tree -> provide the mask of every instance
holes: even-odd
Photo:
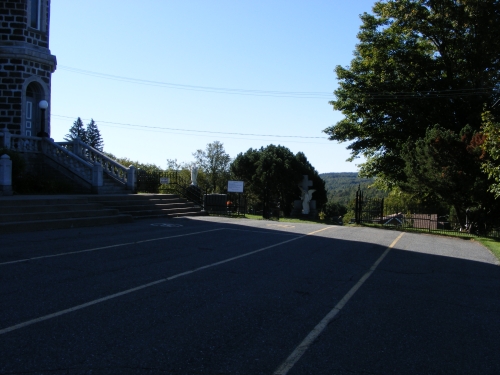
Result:
[[[92,147],[102,152],[104,143],[97,125],[93,119],[92,118],[90,122],[87,126],[87,128],[85,132],[86,136],[86,143],[90,145]]]
[[[493,182],[490,187],[490,192],[495,194],[496,198],[500,198],[500,123],[496,122],[491,112],[488,111],[483,114],[483,131],[485,138],[482,148],[487,153],[488,157],[483,163],[482,168],[488,175],[488,176]]]
[[[80,138],[83,142],[87,142],[87,135],[82,121],[80,117],[78,117],[76,121],[73,124],[71,128],[70,126],[69,133],[63,138],[67,141],[70,142],[76,139],[76,138]]]
[[[104,152],[105,155],[114,160],[120,164],[126,167],[133,166],[138,170],[141,170],[148,173],[155,172],[161,172],[162,168],[161,167],[154,164],[148,163],[142,163],[138,161],[134,161],[128,158],[124,157],[117,157],[114,155],[110,153]]]
[[[202,168],[208,180],[213,192],[223,192],[227,187],[227,182],[229,179],[229,174],[231,159],[229,155],[225,151],[222,143],[218,141],[207,144],[205,151],[200,149],[193,153],[197,165]]]
[[[308,161],[303,153],[299,153],[295,155],[287,148],[283,146],[268,145],[266,148],[262,147],[259,150],[250,148],[247,152],[238,154],[231,166],[231,171],[235,179],[244,181],[245,185],[245,191],[252,196],[262,202],[268,197],[274,198],[280,201],[280,206],[285,215],[289,215],[293,205],[294,200],[300,199],[300,192],[298,185],[306,173],[313,182],[313,188],[317,190],[312,197],[317,201],[319,209],[326,200],[326,191],[324,186],[324,182],[319,176],[317,172]]]
[[[372,15],[366,13],[361,16],[363,23],[358,37],[360,42],[356,47],[355,55],[349,67],[335,67],[340,87],[335,91],[336,99],[330,103],[344,114],[344,119],[324,130],[332,140],[353,142],[347,147],[352,150],[351,160],[361,155],[366,156],[366,162],[362,164],[360,174],[365,177],[378,177],[389,187],[398,186],[404,189],[417,185],[429,187],[429,193],[447,196],[444,190],[434,189],[428,185],[427,174],[412,162],[412,154],[422,162],[426,158],[425,164],[436,167],[445,165],[440,153],[450,153],[460,145],[460,156],[474,158],[467,150],[468,144],[457,138],[467,132],[470,142],[480,130],[482,123],[481,115],[485,106],[489,108],[499,98],[500,58],[500,8],[498,0],[388,0],[375,2]],[[430,145],[433,126],[440,128],[446,140],[436,153],[424,148]],[[468,172],[481,179],[480,163],[470,162]],[[463,194],[472,195],[475,191],[461,189]],[[482,191],[485,201],[490,201],[486,191]],[[469,183],[469,189],[474,189],[477,184]],[[446,183],[439,187],[446,190]],[[451,189],[454,184],[450,183],[447,188]],[[457,173],[461,170],[452,168]]]
[[[402,185],[405,191],[418,192],[424,204],[426,199],[431,199],[436,196],[454,208],[460,221],[464,224],[465,212],[467,208],[474,207],[483,211],[485,216],[495,215],[499,205],[495,204],[493,195],[486,193],[489,187],[486,175],[479,172],[484,154],[481,148],[483,141],[483,135],[479,132],[474,133],[467,127],[459,134],[447,129],[436,126],[427,130],[425,137],[418,140],[413,148],[407,147],[402,156],[406,163],[405,171],[408,178],[406,185]]]

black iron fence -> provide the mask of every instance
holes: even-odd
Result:
[[[444,234],[460,234],[466,236],[482,236],[496,238],[500,238],[500,227],[487,222],[475,219],[474,215],[467,213],[464,223],[460,223],[456,215],[452,215],[448,212],[443,212],[442,209],[425,207],[418,205],[408,205],[404,207],[400,206],[387,204],[384,199],[368,198],[364,197],[362,191],[358,191],[356,195],[355,208],[355,215],[354,222],[361,224],[371,224],[386,227],[400,228],[407,230],[414,230],[420,232],[430,232]]]

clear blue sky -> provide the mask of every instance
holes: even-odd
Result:
[[[322,130],[343,118],[328,103],[337,85],[334,69],[336,65],[348,65],[352,59],[360,24],[359,14],[371,11],[374,0],[288,1],[154,0],[87,0],[83,1],[51,0],[51,52],[57,56],[58,68],[52,78],[51,136],[57,141],[63,140],[74,120],[79,116],[87,123],[94,118],[104,139],[104,150],[118,156],[166,167],[166,158],[186,162],[193,161],[192,153],[216,140],[223,142],[226,152],[232,157],[249,149],[274,144],[284,145],[294,152],[302,151],[319,173],[357,171],[356,162],[350,163],[345,161],[349,156],[347,145],[329,141]]]

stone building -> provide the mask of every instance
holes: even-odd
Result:
[[[122,166],[104,154],[83,142],[78,138],[71,142],[55,142],[50,137],[51,76],[56,68],[56,58],[51,54],[49,46],[50,0],[0,0],[0,149],[8,149],[21,155],[26,161],[26,173],[37,180],[48,179],[55,181],[66,181],[72,186],[74,192],[105,194],[118,194],[135,191],[136,187],[135,168]],[[0,192],[12,192],[11,183],[12,161],[0,154]],[[41,102],[49,106],[45,108],[40,106]]]
[[[26,136],[36,136],[40,131],[42,112],[45,116],[45,131],[50,135],[50,119],[51,75],[56,69],[56,57],[50,53],[49,45],[50,0],[0,0],[0,130],[7,130],[12,134]],[[40,100],[46,100],[49,104],[48,110],[40,111],[39,104]]]

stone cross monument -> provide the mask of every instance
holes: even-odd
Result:
[[[317,190],[313,189],[309,189],[309,187],[312,187],[313,182],[309,180],[307,175],[303,175],[303,179],[302,181],[299,185],[299,187],[302,193],[301,195],[302,205],[302,214],[308,215],[310,212],[310,206],[309,202],[310,202],[312,198],[312,194]]]

